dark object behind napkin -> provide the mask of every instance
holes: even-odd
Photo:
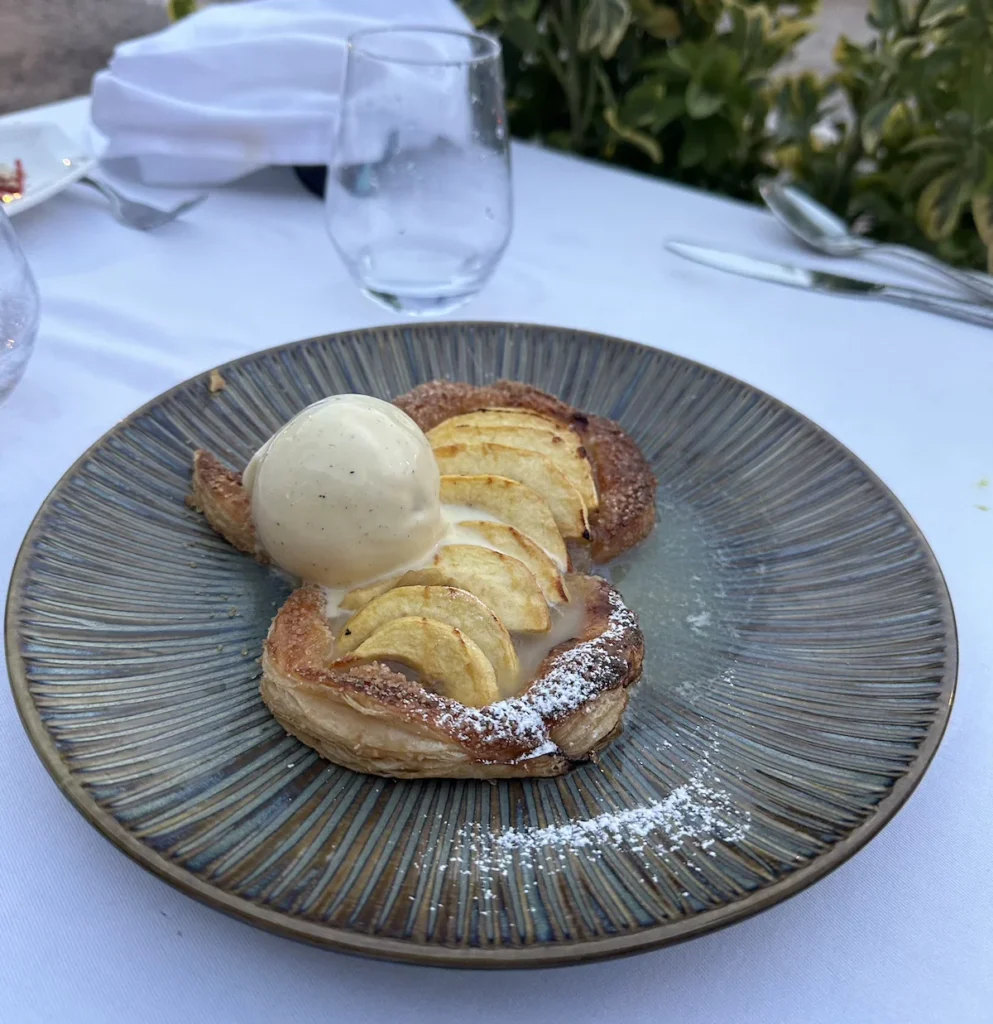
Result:
[[[326,166],[320,165],[296,166],[294,170],[299,180],[307,190],[316,196],[323,198],[325,190],[327,171]]]

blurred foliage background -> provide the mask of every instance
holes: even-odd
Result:
[[[779,174],[796,182],[863,231],[881,239],[915,245],[958,265],[993,269],[993,0],[873,0],[868,18],[872,32],[865,43],[839,37],[830,74],[787,73],[783,66],[807,31],[816,0],[460,0],[473,23],[503,40],[511,130],[519,137],[735,197],[754,200],[761,179]]]

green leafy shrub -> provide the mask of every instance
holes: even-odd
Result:
[[[877,34],[862,47],[841,36],[835,50],[836,72],[821,84],[803,76],[781,86],[775,103],[779,115],[773,135],[773,162],[847,219],[861,221],[875,236],[929,250],[953,263],[984,268],[993,257],[993,4],[988,0],[874,0],[869,18]]]
[[[983,266],[993,241],[993,0],[874,0],[870,17],[876,35],[864,46],[839,39],[835,72],[823,79],[811,74],[784,76],[780,67],[806,32],[817,0],[669,0],[463,0],[463,7],[478,26],[503,37],[511,130],[518,136],[740,198],[754,198],[759,179],[777,171],[789,175],[842,215],[879,237],[928,249],[955,263]]]
[[[463,5],[476,24],[503,37],[511,130],[520,137],[540,139],[551,146],[606,159],[734,196],[753,196],[753,181],[764,168],[765,124],[773,98],[769,74],[807,31],[805,23],[781,10],[808,12],[817,0],[788,5],[780,3],[731,3],[724,0],[686,0],[674,3],[636,0],[467,0]]]

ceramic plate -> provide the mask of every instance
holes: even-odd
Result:
[[[772,905],[828,873],[876,834],[911,793],[935,751],[950,711],[957,663],[952,608],[938,568],[918,529],[880,481],[836,440],[779,402],[732,378],[664,352],[581,332],[518,325],[446,324],[383,328],[310,340],[253,355],[222,368],[227,389],[211,395],[204,375],[173,388],[114,428],[74,465],[48,498],[26,537],[14,573],[6,620],[10,674],[23,721],[43,761],[74,805],[121,849],[180,889],[245,921],[328,947],[395,959],[447,965],[536,966],[629,953],[698,935]],[[599,761],[561,779],[529,782],[393,781],[337,769],[281,731],[257,695],[259,645],[288,585],[217,538],[184,503],[193,447],[206,446],[237,466],[296,411],[327,393],[355,390],[389,398],[435,376],[485,383],[505,376],[533,383],[584,409],[618,419],[643,447],[660,481],[657,530],[608,571],[644,624],[648,654],[621,736]]]
[[[26,183],[22,194],[3,197],[2,208],[11,216],[35,206],[60,192],[84,176],[93,164],[94,160],[81,154],[79,144],[73,142],[56,126],[44,123],[14,123],[0,125],[0,164],[14,166],[16,160],[21,160],[25,174]]]

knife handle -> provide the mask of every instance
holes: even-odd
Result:
[[[928,294],[912,289],[902,288],[898,286],[885,286],[872,296],[896,304],[949,317],[993,329],[993,307],[958,299]]]

